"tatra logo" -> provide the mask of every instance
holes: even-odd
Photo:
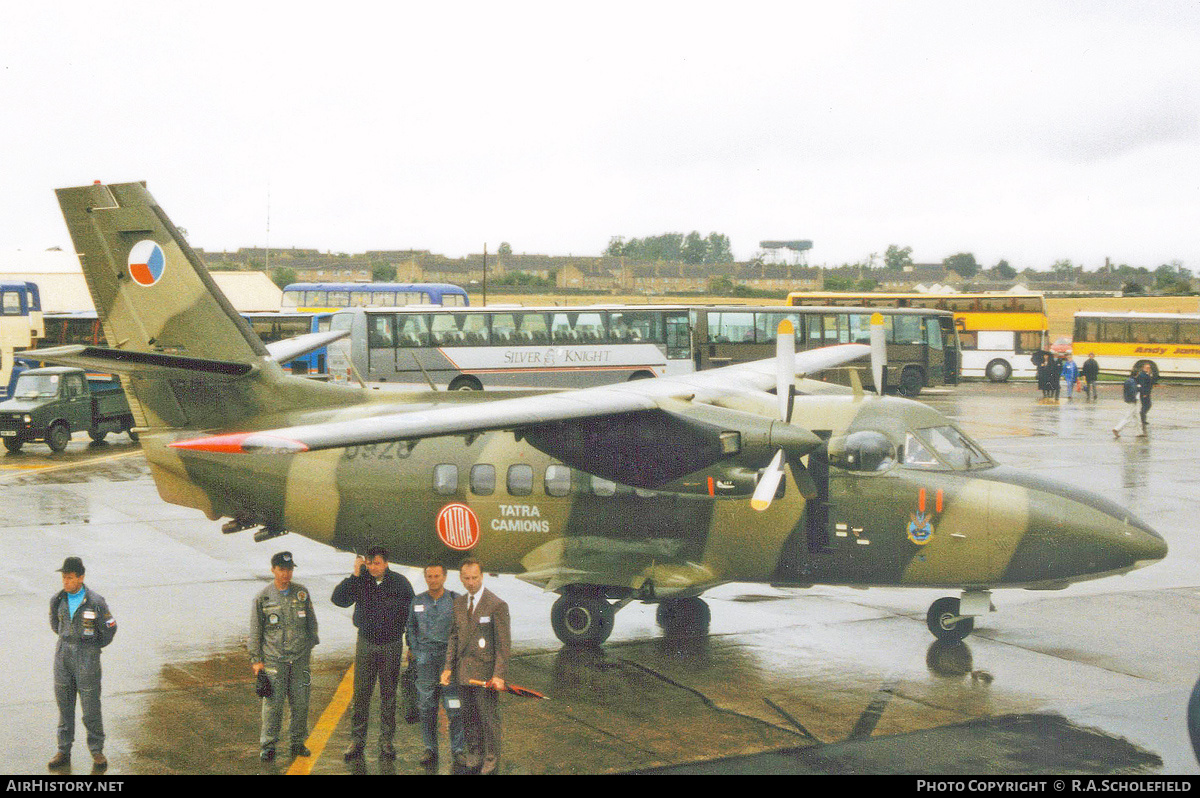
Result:
[[[480,526],[478,518],[471,508],[461,503],[453,503],[445,506],[439,511],[436,521],[437,534],[444,544],[453,549],[463,551],[471,549],[478,543],[480,535]]]
[[[143,240],[136,243],[130,251],[128,259],[128,265],[130,276],[137,284],[147,287],[152,286],[159,281],[165,271],[165,255],[161,247],[155,242],[151,240]]]

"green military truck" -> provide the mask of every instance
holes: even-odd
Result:
[[[114,379],[90,379],[82,369],[63,367],[49,367],[27,370],[18,377],[10,400],[0,403],[0,438],[8,452],[18,452],[26,442],[44,441],[52,451],[59,452],[66,448],[74,432],[87,431],[92,440],[99,442],[110,432],[127,432],[131,440],[137,441],[137,434],[132,431],[134,419],[120,383]]]

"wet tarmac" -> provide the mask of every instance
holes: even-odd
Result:
[[[1171,547],[1167,559],[1146,569],[1053,592],[996,591],[996,608],[961,645],[934,644],[923,620],[930,601],[950,591],[827,588],[788,590],[737,583],[708,592],[712,626],[705,638],[663,639],[651,608],[635,602],[619,612],[614,635],[601,650],[565,650],[554,637],[547,618],[554,597],[510,577],[488,577],[485,583],[509,602],[514,620],[510,680],[548,694],[550,702],[504,696],[503,773],[719,772],[724,773],[1200,773],[1186,734],[1184,715],[1188,695],[1200,672],[1200,545],[1191,531],[1200,474],[1200,385],[1156,388],[1149,437],[1114,439],[1109,429],[1123,411],[1119,385],[1105,385],[1099,403],[1039,404],[1033,386],[976,384],[922,399],[956,419],[1000,461],[1098,491],[1129,508],[1163,535]],[[247,533],[227,536],[198,512],[161,502],[137,447],[120,436],[96,447],[78,438],[59,456],[37,445],[0,459],[0,750],[0,773],[43,774],[54,751],[56,716],[50,665],[55,642],[47,623],[48,600],[62,586],[55,570],[69,554],[84,558],[88,584],[106,597],[120,624],[116,640],[103,654],[107,774],[421,773],[419,732],[400,723],[395,764],[377,760],[373,716],[366,759],[349,766],[340,756],[349,741],[349,718],[344,708],[355,639],[349,611],[333,607],[326,598],[349,569],[352,556],[293,535],[256,545]],[[271,553],[291,549],[298,564],[294,577],[315,596],[321,639],[313,660],[311,759],[282,758],[264,771],[257,757],[259,711],[244,645],[251,597],[268,581]],[[90,760],[81,742],[74,751],[74,773],[90,773]],[[399,568],[419,587],[418,571]]]

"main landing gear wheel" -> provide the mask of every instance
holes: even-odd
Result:
[[[706,602],[697,597],[666,600],[658,604],[656,612],[656,620],[658,624],[668,636],[685,636],[706,634],[711,620],[711,612]]]
[[[933,602],[927,614],[927,625],[932,634],[939,640],[949,642],[961,641],[973,631],[974,625],[974,617],[960,617],[960,599],[952,597],[943,597]]]
[[[615,613],[611,604],[600,596],[575,594],[564,594],[557,599],[552,608],[551,615],[552,627],[557,637],[565,644],[575,646],[599,645],[607,640],[613,629]]]

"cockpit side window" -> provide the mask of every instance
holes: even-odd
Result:
[[[911,468],[968,470],[973,468],[988,467],[993,463],[979,446],[971,441],[955,427],[948,425],[920,429],[916,433],[907,431],[903,457],[904,465]]]
[[[939,469],[945,467],[930,452],[915,434],[907,431],[904,449],[904,463],[905,467],[928,469]]]

